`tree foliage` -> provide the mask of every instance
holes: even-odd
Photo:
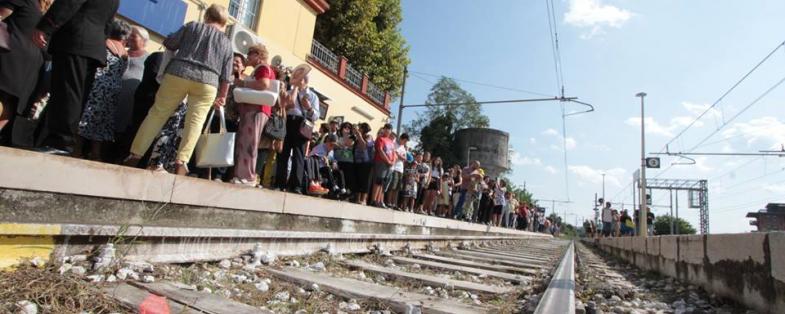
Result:
[[[383,90],[389,91],[395,96],[399,95],[404,69],[410,62],[408,55],[409,48],[399,29],[402,18],[400,0],[330,0],[330,10],[318,16],[316,24],[314,38],[335,53],[346,57],[353,68],[367,74],[374,83]]]
[[[419,135],[419,131],[437,117],[449,117],[453,122],[453,130],[459,130],[465,128],[485,128],[489,126],[489,118],[481,112],[481,108],[477,101],[471,93],[463,89],[455,80],[445,77],[441,77],[432,88],[426,102],[429,105],[426,112],[418,118],[412,121],[407,128],[412,134]],[[461,104],[457,105],[444,106],[435,104]]]
[[[489,119],[481,111],[474,97],[467,91],[462,89],[453,79],[442,77],[431,89],[426,104],[433,104],[458,103],[467,105],[455,106],[428,106],[426,112],[415,119],[405,127],[406,131],[418,141],[418,149],[431,152],[433,156],[440,156],[446,166],[466,163],[458,159],[459,154],[456,150],[455,131],[469,127],[488,127]]]
[[[696,230],[690,223],[685,220],[681,218],[675,218],[669,215],[664,215],[656,218],[654,222],[654,229],[655,234],[660,235],[667,235],[671,234],[670,227],[671,221],[675,219],[675,223],[678,227],[678,234],[696,234]]]
[[[453,117],[446,115],[434,117],[422,130],[419,135],[419,150],[431,152],[432,156],[437,156],[442,158],[443,165],[450,167],[455,164],[462,164],[458,158],[453,146],[454,122]]]

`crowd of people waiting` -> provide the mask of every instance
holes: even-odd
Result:
[[[268,51],[263,44],[252,45],[244,55],[233,51],[225,30],[229,18],[227,10],[218,4],[206,8],[203,22],[189,22],[163,41],[164,52],[147,53],[149,34],[144,28],[132,26],[115,17],[120,0],[0,0],[0,20],[8,26],[8,40],[0,40],[0,144],[43,152],[199,177],[251,187],[266,188],[352,201],[361,204],[532,231],[558,233],[558,228],[531,205],[517,200],[504,180],[487,176],[477,160],[466,166],[445,167],[440,157],[408,148],[409,135],[396,135],[388,123],[374,133],[369,124],[332,120],[313,131],[313,122],[319,119],[319,97],[308,85],[310,68],[306,63],[290,69],[280,63],[270,64]],[[202,132],[235,132],[233,166],[197,168],[192,157]],[[232,91],[237,88],[265,91],[277,86],[278,94],[274,103],[246,103],[235,101]],[[217,112],[223,119],[213,119]]]
[[[584,220],[583,227],[588,237],[611,237],[632,236],[636,236],[639,210],[635,210],[634,215],[630,216],[628,209],[617,210],[612,208],[611,202],[601,201],[602,207],[600,211],[600,223],[599,227],[593,220]],[[647,232],[650,236],[654,233],[653,226],[655,215],[649,210],[646,216]]]

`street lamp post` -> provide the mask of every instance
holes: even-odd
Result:
[[[602,173],[602,197],[603,201],[606,201],[605,196],[605,178],[606,174],[604,173]]]
[[[640,181],[639,185],[640,189],[639,193],[640,201],[639,203],[640,209],[638,225],[639,233],[640,237],[645,237],[648,235],[646,222],[647,220],[648,205],[646,199],[646,172],[645,149],[645,141],[644,98],[648,95],[644,92],[641,92],[635,95],[640,98],[641,106],[641,160]]]

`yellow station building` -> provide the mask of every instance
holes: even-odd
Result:
[[[226,6],[232,16],[232,24],[236,25],[227,33],[250,32],[268,47],[271,58],[279,55],[284,65],[293,67],[302,63],[309,63],[315,69],[311,73],[311,85],[322,97],[322,122],[336,118],[354,123],[368,122],[375,131],[390,120],[390,97],[388,93],[379,89],[363,74],[353,69],[350,64],[351,60],[335,55],[313,39],[317,16],[330,9],[328,0],[121,0],[119,15],[136,25],[144,27],[150,32],[151,40],[147,49],[152,52],[160,49],[163,38],[187,22],[200,20],[206,7],[214,3]]]

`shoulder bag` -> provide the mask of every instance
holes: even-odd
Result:
[[[251,88],[235,87],[233,91],[234,98],[237,103],[242,103],[261,106],[273,106],[278,99],[280,87],[280,81],[276,80],[270,80],[270,84],[266,90],[259,90]]]
[[[274,108],[271,116],[265,125],[263,133],[267,136],[274,139],[281,140],[285,139],[286,131],[286,121],[283,115],[278,108]]]
[[[302,113],[303,119],[299,127],[299,132],[302,137],[306,140],[310,140],[313,135],[314,121],[311,121],[306,115],[305,111],[300,104],[299,95],[295,96],[295,100],[298,106],[300,106],[300,112]]]
[[[236,133],[232,132],[227,132],[226,127],[224,112],[223,108],[219,109],[220,129],[219,133],[209,133],[210,126],[215,115],[216,109],[212,109],[206,125],[203,132],[200,136],[195,149],[196,162],[196,166],[200,168],[216,168],[234,166],[234,157],[235,139]]]

